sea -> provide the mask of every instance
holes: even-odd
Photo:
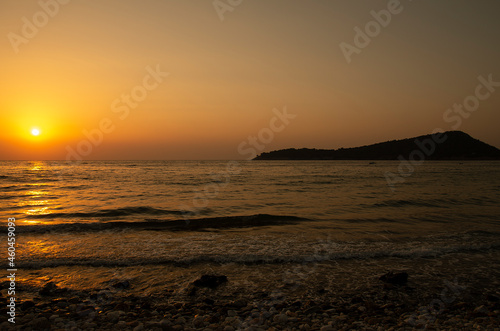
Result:
[[[427,161],[415,166],[395,185],[388,185],[387,172],[399,175],[402,168],[399,161],[91,161],[70,164],[59,161],[1,161],[0,166],[0,218],[2,222],[1,248],[7,249],[8,218],[15,218],[16,249],[15,264],[18,279],[27,294],[35,291],[51,280],[60,287],[72,289],[92,289],[104,287],[111,282],[125,280],[131,284],[130,290],[145,296],[166,291],[179,294],[194,279],[205,273],[226,274],[238,287],[257,288],[277,269],[295,270],[297,280],[304,280],[318,270],[314,265],[327,265],[336,270],[342,265],[373,266],[380,261],[397,260],[400,266],[410,266],[418,261],[458,254],[463,257],[487,256],[500,249],[500,161]],[[376,274],[391,268],[386,264],[372,271]]]

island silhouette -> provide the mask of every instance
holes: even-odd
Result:
[[[429,160],[500,160],[500,150],[479,140],[475,139],[466,133],[459,131],[449,131],[447,132],[437,133],[399,140],[395,140],[357,147],[351,148],[329,149],[293,148],[266,152],[259,155],[253,160],[397,160],[403,158],[407,159],[415,157],[416,154]]]

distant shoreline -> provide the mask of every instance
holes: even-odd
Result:
[[[253,160],[316,160],[375,161],[390,160],[394,161],[408,159],[413,159],[416,157],[420,160],[467,161],[471,160],[476,161],[500,160],[500,149],[473,138],[464,132],[458,131],[447,132],[399,140],[395,140],[369,145],[359,147],[334,149],[315,149],[305,148],[299,149],[293,148],[274,151],[260,154]]]
[[[264,159],[256,158],[250,161],[323,161],[327,162],[334,161],[358,161],[375,162],[373,163],[380,162],[388,161],[396,162],[401,160],[395,159],[277,159],[279,158],[273,159]],[[441,162],[465,162],[486,161],[490,161],[495,162],[500,161],[500,158],[477,158],[457,159],[448,159],[430,159],[426,161]]]

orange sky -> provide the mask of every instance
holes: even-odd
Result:
[[[276,108],[297,116],[283,129],[261,146],[263,151],[292,147],[336,148],[354,146],[430,133],[436,128],[461,130],[500,148],[500,88],[481,101],[478,109],[459,122],[442,119],[445,111],[474,93],[481,75],[500,82],[499,3],[492,1],[400,1],[400,9],[358,54],[353,54],[349,64],[340,46],[342,42],[355,45],[355,27],[365,28],[375,17],[369,12],[386,10],[392,1],[347,1],[252,0],[218,11],[212,1],[123,0],[95,1],[60,0],[22,1],[2,1],[0,16],[0,32],[3,36],[0,49],[0,159],[48,160],[67,158],[69,150],[85,152],[78,155],[83,159],[244,159],[237,147],[268,127]],[[35,126],[42,132],[37,138],[30,133]],[[125,98],[134,93],[138,102]]]

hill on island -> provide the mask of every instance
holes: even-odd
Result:
[[[500,160],[500,151],[499,149],[476,139],[461,131],[450,131],[446,132],[399,140],[395,140],[353,148],[328,149],[311,149],[307,148],[297,149],[293,148],[263,153],[255,158],[255,160],[396,160],[402,157],[406,159],[413,158],[419,159],[423,155],[425,159],[434,160]]]

